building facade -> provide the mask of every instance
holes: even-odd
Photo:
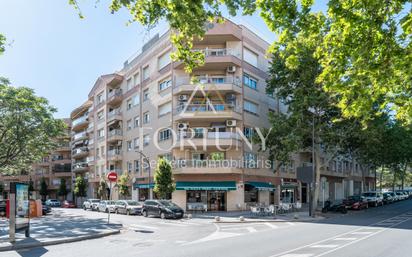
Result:
[[[201,41],[195,42],[194,49],[205,53],[205,63],[188,74],[184,71],[184,63],[171,61],[170,54],[174,49],[170,42],[170,31],[160,36],[156,36],[143,46],[141,53],[130,61],[125,62],[123,68],[115,73],[100,76],[92,88],[85,103],[72,112],[72,165],[73,176],[85,176],[89,181],[88,197],[97,197],[99,181],[104,179],[108,171],[116,171],[119,175],[127,172],[130,176],[130,196],[119,195],[115,186],[112,190],[114,199],[125,197],[141,200],[153,197],[153,177],[156,161],[162,157],[172,162],[176,189],[171,196],[172,200],[187,210],[202,209],[212,211],[225,211],[242,210],[257,203],[306,202],[308,198],[307,186],[296,180],[296,168],[312,161],[305,152],[294,155],[289,166],[283,167],[281,173],[275,173],[266,153],[259,150],[260,146],[253,143],[252,138],[260,129],[269,127],[268,114],[272,112],[286,112],[286,107],[272,96],[267,95],[265,91],[269,62],[265,54],[270,45],[245,26],[226,21],[222,24],[209,24],[207,33]],[[359,176],[350,170],[349,164],[343,175],[343,168],[323,172],[329,189],[336,193],[328,196],[338,199],[357,190]]]
[[[35,199],[40,199],[41,197],[39,193],[42,180],[44,179],[47,185],[48,194],[46,198],[54,199],[65,198],[70,200],[72,198],[71,193],[71,150],[70,145],[71,119],[63,119],[67,127],[64,133],[61,137],[56,138],[57,147],[48,155],[43,157],[38,163],[34,163],[31,169],[23,174],[16,176],[4,176],[0,175],[0,183],[3,183],[5,190],[3,197],[6,199],[9,191],[10,182],[32,183],[34,191],[32,193],[32,197]],[[67,190],[69,193],[65,196],[59,196],[58,192],[63,178],[65,181]]]

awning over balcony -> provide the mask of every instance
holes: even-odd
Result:
[[[249,181],[244,183],[247,185],[249,185],[254,187],[259,190],[275,190],[275,188],[273,184],[266,182],[257,182]]]
[[[143,183],[145,184],[134,184],[134,189],[143,189],[154,188],[154,183],[149,183],[151,184],[147,183]]]
[[[216,182],[210,181],[194,181],[192,182],[176,182],[176,190],[221,190],[223,191],[236,190],[236,182],[234,181],[214,181]]]

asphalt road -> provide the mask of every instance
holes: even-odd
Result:
[[[126,230],[119,235],[98,239],[62,245],[58,245],[15,252],[2,252],[0,256],[53,256],[57,257],[88,256],[133,256],[178,257],[212,257],[216,256],[233,257],[245,256],[262,257],[309,257],[322,256],[345,257],[349,256],[362,257],[412,257],[412,199],[386,206],[374,208],[345,215],[341,215],[313,223],[280,223],[214,224],[209,220],[196,219],[190,220],[162,220],[155,218],[133,217],[121,215],[111,215],[113,221],[123,223]],[[81,210],[69,210],[79,212],[92,218],[105,218],[106,215],[93,212],[85,212]]]

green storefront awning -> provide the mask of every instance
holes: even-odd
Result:
[[[275,190],[275,188],[273,184],[266,182],[258,182],[248,181],[244,184],[252,186],[259,190]]]
[[[178,181],[180,182],[176,182],[176,190],[221,190],[223,191],[236,190],[236,182],[234,181],[215,181],[217,182],[202,181],[184,182]]]
[[[144,183],[146,184],[134,184],[134,189],[143,189],[154,188],[154,183],[149,183],[151,184],[147,183]]]

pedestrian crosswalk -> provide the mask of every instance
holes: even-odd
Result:
[[[132,230],[155,230],[171,228],[181,228],[197,226],[201,226],[205,224],[205,222],[203,221],[191,220],[172,220],[150,219],[142,219],[137,223],[135,223],[126,225],[126,228],[128,228]]]

